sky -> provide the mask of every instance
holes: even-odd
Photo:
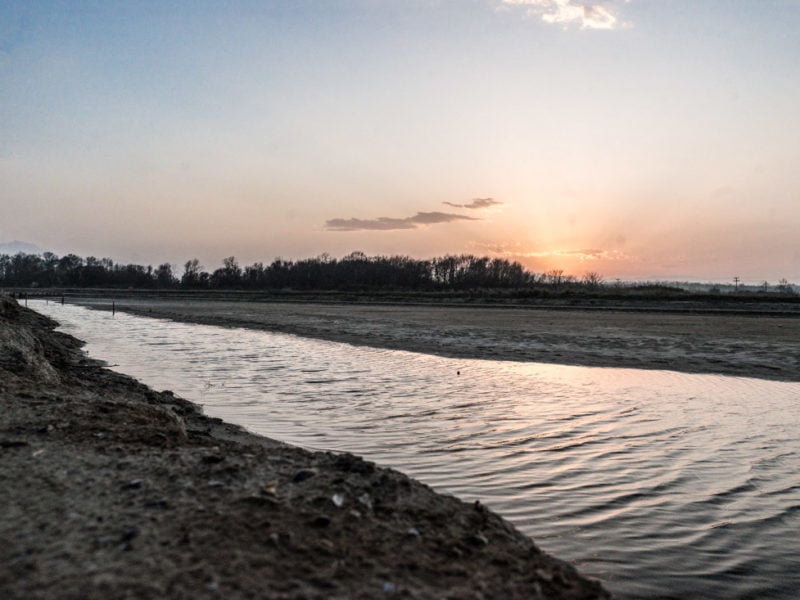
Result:
[[[146,264],[181,263],[196,256],[210,270],[231,254],[244,263],[358,252],[426,257],[465,252],[518,260],[533,271],[598,272],[607,278],[800,281],[800,0],[297,0],[152,2],[5,0],[0,5],[0,243],[21,240],[54,251]]]

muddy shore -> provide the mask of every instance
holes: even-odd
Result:
[[[751,377],[800,382],[800,315],[752,310],[748,312],[678,310],[659,308],[655,310],[558,310],[551,308],[470,307],[406,305],[296,303],[115,297],[116,310],[186,322],[267,330],[347,343],[435,354],[448,357],[524,361],[591,366],[657,369]],[[72,300],[99,309],[111,309],[111,298],[86,298]]]
[[[250,433],[202,414],[198,407],[167,392],[156,392],[130,378],[110,371],[84,357],[77,339],[54,331],[55,322],[0,297],[0,540],[0,597],[7,598],[505,598],[608,598],[599,584],[581,577],[571,566],[540,551],[532,541],[485,507],[442,495],[400,473],[347,454],[313,453]]]

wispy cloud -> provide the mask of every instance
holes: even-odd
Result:
[[[554,258],[567,258],[576,259],[581,262],[585,262],[601,260],[608,261],[630,261],[632,257],[618,250],[609,250],[593,248],[563,249],[540,251],[527,251],[522,249],[520,244],[507,245],[503,244],[483,244],[477,243],[476,245],[487,251],[510,258],[520,259],[527,258],[549,259]]]
[[[571,249],[567,250],[559,250],[547,252],[535,252],[527,253],[526,256],[535,257],[563,257],[576,258],[581,262],[599,260],[627,260],[630,258],[625,253],[615,250],[593,249]]]
[[[325,224],[325,229],[333,231],[356,231],[367,230],[378,231],[415,229],[422,225],[430,225],[463,220],[481,220],[476,218],[458,214],[438,212],[418,212],[414,216],[403,218],[380,217],[376,219],[342,218],[329,219]]]
[[[443,204],[458,208],[477,209],[482,209],[504,204],[503,202],[495,200],[492,198],[477,198],[468,203],[462,204],[453,203],[448,201],[443,202]]]
[[[547,23],[560,24],[564,26],[577,25],[583,29],[602,29],[609,30],[619,28],[622,24],[618,16],[618,11],[610,5],[619,4],[620,0],[605,2],[601,4],[590,4],[575,0],[501,0],[503,6],[508,7],[514,6],[524,8],[527,14],[538,16]],[[630,0],[622,0],[624,3]]]

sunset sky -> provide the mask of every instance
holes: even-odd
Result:
[[[518,259],[533,270],[598,271],[608,278],[800,280],[800,0],[620,0],[585,4],[574,0],[315,0],[149,2],[4,0],[0,6],[0,242],[22,240],[56,252],[109,257],[125,262],[181,264],[195,255],[209,269],[231,254],[244,263],[354,251],[422,257],[462,252]]]

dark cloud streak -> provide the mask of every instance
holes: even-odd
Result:
[[[419,225],[429,225],[464,220],[474,221],[479,219],[458,214],[439,212],[418,212],[413,217],[400,218],[380,217],[376,219],[336,218],[326,221],[325,229],[333,231],[380,231],[417,229]]]
[[[503,202],[495,200],[492,198],[477,198],[468,203],[459,204],[446,201],[443,204],[458,208],[477,209],[482,209],[504,204]]]

